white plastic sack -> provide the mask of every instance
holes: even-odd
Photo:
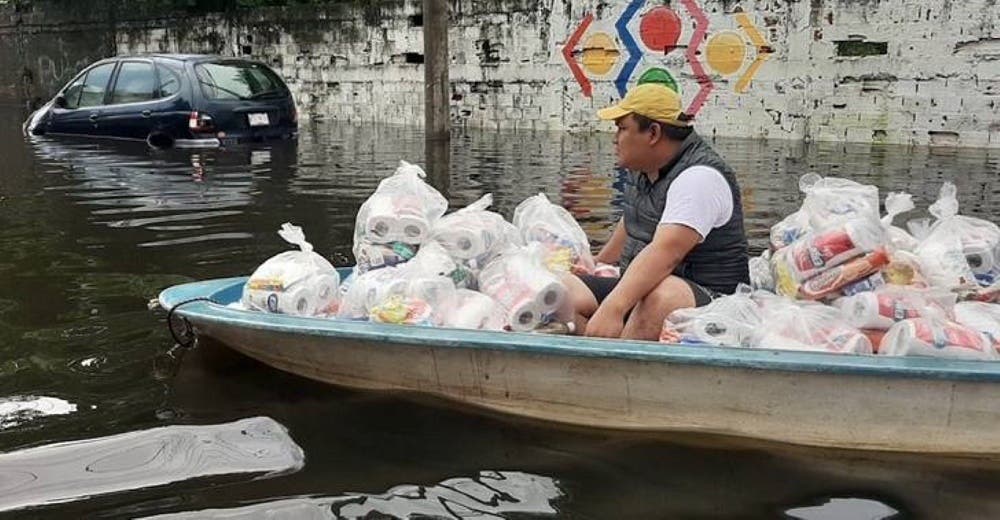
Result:
[[[441,326],[454,328],[488,330],[500,331],[506,329],[506,314],[504,310],[493,298],[481,293],[466,289],[459,289],[452,300],[450,306],[441,321]]]
[[[957,288],[975,285],[988,286],[1000,280],[1000,228],[993,223],[977,218],[958,215],[957,189],[954,184],[947,182],[942,185],[938,199],[930,208],[930,212],[938,219],[931,227],[930,232],[916,250],[924,273],[932,285],[950,288]]]
[[[995,361],[1000,359],[990,340],[983,333],[955,322],[936,318],[916,318],[902,321],[894,325],[886,334],[882,341],[878,354],[888,356],[917,356],[975,360],[986,360]]]
[[[449,278],[433,272],[422,271],[409,264],[398,265],[367,272],[354,277],[341,302],[339,316],[345,318],[357,320],[368,320],[381,323],[420,325],[437,325],[450,304],[456,289],[453,281]]]
[[[760,290],[775,291],[775,284],[773,276],[771,272],[770,263],[771,254],[770,250],[764,250],[760,256],[751,258],[748,262],[748,268],[751,288],[755,290]]]
[[[513,224],[518,230],[524,243],[538,242],[544,245],[545,263],[548,268],[556,272],[572,272],[576,274],[593,274],[596,266],[586,234],[568,210],[549,201],[543,192],[526,199],[514,209]]]
[[[774,297],[762,302],[763,322],[760,328],[760,334],[756,340],[756,346],[760,348],[860,354],[872,354],[873,350],[870,340],[858,329],[849,325],[840,311],[834,307],[812,302],[794,302],[790,300]]]
[[[801,210],[799,210],[787,216],[772,227],[771,226],[769,242],[772,250],[777,251],[795,242],[812,231],[809,221],[809,215]]]
[[[523,243],[516,228],[499,214],[486,210],[492,203],[492,194],[486,194],[482,198],[466,207],[444,216],[434,226],[432,238],[443,247],[451,257],[473,272],[477,271],[507,250]]]
[[[857,219],[879,220],[879,205],[878,188],[872,185],[864,185],[851,180],[833,177],[822,177],[813,172],[800,177],[800,190],[806,194],[801,210],[808,215],[810,226],[813,230],[820,231]]]
[[[402,160],[395,173],[381,181],[375,191],[362,205],[357,214],[354,237],[354,258],[360,258],[364,244],[391,244],[398,243],[417,245],[429,239],[433,224],[447,211],[447,201],[440,193],[424,181],[426,175],[420,167],[406,162]]]
[[[719,297],[703,307],[682,309],[672,312],[664,322],[660,337],[660,343],[703,344],[736,347],[752,347],[762,324],[762,311],[758,305],[750,296],[750,288],[742,285],[735,294]]]
[[[893,225],[894,217],[912,210],[916,207],[913,202],[911,194],[900,192],[892,192],[887,195],[885,201],[886,214],[882,218],[882,223],[888,232],[889,243],[894,250],[914,251],[919,244],[918,240],[909,233],[901,228]]]
[[[315,252],[300,228],[286,222],[278,232],[281,237],[300,249],[278,254],[267,260],[256,269],[245,284],[241,300],[244,307],[253,310],[301,316],[325,315],[335,312],[339,296],[340,277],[337,271],[328,261]]]
[[[567,292],[560,279],[543,265],[542,253],[537,244],[530,244],[529,246],[509,251],[487,265],[482,271],[479,277],[479,288],[481,292],[496,300],[506,312],[506,320],[513,331],[529,331],[544,323],[547,317],[556,313],[566,300]]]

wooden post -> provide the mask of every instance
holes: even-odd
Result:
[[[425,83],[425,154],[426,168],[430,181],[436,188],[447,196],[449,174],[450,144],[450,105],[448,36],[449,16],[449,0],[423,0],[423,20]]]
[[[425,131],[428,139],[449,139],[450,127],[449,61],[448,42],[449,10],[448,0],[423,0],[425,89]]]

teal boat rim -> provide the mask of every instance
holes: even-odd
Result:
[[[403,346],[500,350],[571,357],[610,358],[734,368],[788,371],[806,373],[842,374],[1000,382],[1000,362],[914,357],[892,357],[754,348],[739,348],[692,345],[665,345],[660,343],[628,340],[615,340],[529,333],[502,332],[381,324],[359,321],[304,317],[256,312],[226,307],[239,299],[246,276],[180,284],[164,290],[159,297],[161,306],[168,310],[179,303],[198,298],[210,298],[212,302],[201,300],[185,304],[175,312],[195,322],[214,322],[247,329],[325,337],[333,339],[357,339]]]

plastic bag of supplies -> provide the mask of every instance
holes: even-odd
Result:
[[[482,271],[479,277],[479,291],[497,301],[504,310],[511,329],[517,331],[529,331],[544,323],[548,318],[557,312],[566,300],[567,290],[558,277],[546,268],[543,262],[543,254],[538,243],[516,249],[510,250],[487,265]]]
[[[762,323],[762,312],[759,306],[750,296],[750,288],[746,286],[739,286],[735,294],[719,297],[703,307],[679,309],[671,313],[664,322],[660,337],[660,343],[703,344],[736,347],[752,347],[758,334]]]
[[[358,264],[360,272],[396,264],[406,260],[415,253],[415,248],[429,239],[433,225],[447,211],[447,201],[440,193],[424,181],[426,173],[418,166],[402,161],[395,173],[381,181],[375,191],[362,205],[356,217],[353,252]],[[370,247],[373,245],[381,245],[386,247]]]
[[[513,223],[525,243],[536,242],[543,244],[545,252],[545,263],[550,270],[557,272],[571,272],[575,274],[593,274],[596,266],[586,234],[568,210],[549,201],[544,194],[540,193],[526,199],[516,207],[513,216]]]
[[[466,207],[442,217],[436,224],[433,231],[433,239],[443,247],[454,260],[474,273],[507,250],[523,243],[516,228],[499,214],[486,210],[493,202],[492,194],[486,194],[480,199]]]
[[[988,286],[1000,280],[1000,227],[990,222],[972,217],[958,215],[957,191],[954,184],[947,182],[941,188],[938,200],[930,206],[930,212],[938,219],[931,227],[928,235],[920,243],[915,252],[920,259],[923,273],[932,285],[950,288],[968,287],[977,285]]]
[[[325,315],[334,313],[338,302],[340,278],[335,268],[325,259],[315,252],[300,228],[289,223],[284,223],[278,233],[284,240],[300,248],[273,256],[258,267],[249,278],[243,289],[241,301],[245,308],[261,311],[301,316]]]

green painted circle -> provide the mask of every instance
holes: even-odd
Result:
[[[654,83],[664,84],[679,94],[680,92],[678,85],[675,79],[666,69],[654,67],[646,70],[640,77],[637,84]]]

